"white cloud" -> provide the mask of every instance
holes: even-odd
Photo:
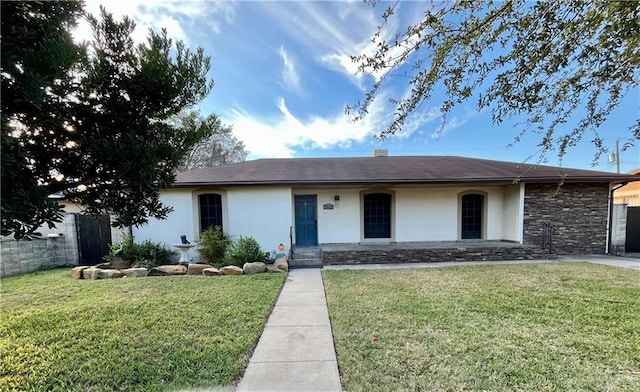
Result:
[[[167,30],[167,34],[175,41],[179,41],[188,42],[187,36],[185,32],[182,28],[178,20],[170,16],[164,16],[157,20],[157,24],[163,28]],[[161,30],[159,28],[155,30]]]
[[[376,52],[378,43],[384,39],[389,41],[406,24],[416,22],[422,13],[409,10],[403,14],[410,15],[411,21],[400,15],[395,15],[388,20],[381,32],[381,36],[371,40],[382,20],[376,15],[383,6],[371,7],[361,2],[316,2],[298,1],[300,2],[264,3],[265,11],[271,15],[274,23],[284,30],[289,37],[307,50],[318,63],[331,70],[343,74],[360,89],[364,89],[364,85],[368,77],[378,81],[384,74],[385,69],[358,71],[358,64],[352,61],[351,56],[363,54],[372,55]],[[400,47],[392,47],[387,54],[389,58],[395,57],[404,50]],[[413,7],[402,2],[401,7]]]
[[[245,143],[253,158],[264,157],[290,157],[294,155],[297,148],[328,148],[338,146],[347,146],[351,143],[362,141],[373,135],[376,128],[374,116],[369,117],[367,121],[354,123],[341,113],[330,117],[322,117],[314,116],[304,120],[298,118],[290,112],[283,98],[279,98],[277,105],[279,112],[277,116],[270,118],[261,118],[245,110],[234,109],[223,119],[233,125],[235,135]]]
[[[368,115],[363,119],[357,122],[353,122],[350,117],[341,112],[328,116],[313,116],[303,119],[297,117],[289,110],[284,99],[280,97],[277,103],[278,115],[270,117],[260,117],[248,111],[236,108],[222,116],[224,121],[233,124],[234,133],[238,139],[243,141],[251,154],[249,158],[274,157],[290,157],[295,155],[295,151],[301,149],[318,149],[347,148],[355,143],[364,142],[368,140],[374,141],[374,137],[378,135],[390,118],[384,106],[387,100],[387,96],[381,95],[372,103]],[[405,139],[409,137],[417,130],[439,118],[439,110],[433,109],[413,118],[401,132],[393,136],[399,139]]]
[[[357,54],[366,48],[373,33],[375,33],[377,20],[373,9],[360,2],[315,2],[300,1],[296,2],[264,2],[265,13],[271,16],[272,21],[287,34],[288,38],[296,42],[300,46],[305,48],[317,62],[332,70],[347,74],[348,78],[358,85],[365,75],[355,75],[358,66],[351,62],[350,55]]]
[[[442,115],[440,109],[435,106],[423,111],[414,112],[412,116],[408,117],[403,126],[402,131],[395,135],[400,139],[406,139],[426,124],[431,123],[440,119]]]
[[[352,55],[363,55],[372,57],[375,56],[378,49],[378,43],[382,42],[381,38],[376,37],[374,41],[365,42],[360,45],[353,51],[348,53],[340,52],[330,53],[320,57],[320,61],[333,70],[342,73],[353,80],[356,85],[362,89],[364,81],[368,78],[373,78],[376,82],[381,80],[390,68],[384,67],[376,69],[370,66],[360,70],[361,61],[353,62]],[[388,65],[394,63],[395,59],[402,57],[406,57],[406,46],[411,46],[411,42],[415,42],[418,38],[416,34],[407,39],[408,44],[401,46],[394,46],[390,48],[386,54],[384,63]],[[388,29],[384,36],[391,35]],[[404,64],[405,60],[399,64]]]
[[[185,31],[186,27],[180,22],[180,17],[190,20],[197,18],[204,18],[209,26],[217,33],[220,31],[222,22],[230,23],[234,18],[237,5],[236,1],[218,1],[196,0],[185,1],[165,0],[133,0],[109,2],[102,0],[85,0],[85,11],[95,16],[99,15],[100,4],[118,20],[125,16],[132,18],[136,23],[136,29],[132,35],[133,40],[138,43],[146,41],[149,28],[159,32],[162,28],[166,28],[169,36],[175,40],[182,40],[189,46],[189,36]],[[92,31],[87,21],[81,20],[74,32],[74,38],[79,41],[93,40]]]
[[[283,65],[282,76],[284,85],[298,94],[301,94],[302,92],[298,70],[293,58],[288,54],[284,48],[284,46],[280,46],[278,53],[281,57],[283,61]]]
[[[444,136],[447,133],[455,129],[460,127],[469,121],[473,118],[477,117],[481,112],[473,110],[468,110],[465,114],[461,116],[448,116],[446,122],[439,127],[435,130],[430,135],[432,139],[437,140]],[[441,115],[438,109],[438,119]]]

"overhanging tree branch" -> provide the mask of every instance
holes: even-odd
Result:
[[[385,11],[382,22],[372,40],[377,45],[374,53],[351,56],[361,73],[380,74],[362,100],[344,110],[357,121],[365,117],[372,102],[390,84],[393,74],[408,77],[409,94],[389,101],[396,106],[394,116],[380,134],[381,138],[401,131],[406,122],[420,110],[423,103],[428,102],[440,107],[444,127],[447,115],[455,107],[475,97],[477,109],[490,108],[493,122],[497,124],[509,119],[525,118],[516,141],[529,132],[541,134],[542,154],[555,149],[561,159],[588,131],[593,133],[593,143],[596,149],[594,161],[604,152],[604,145],[597,130],[628,93],[640,86],[640,2],[606,0],[559,2],[542,1],[535,4],[524,0],[501,2],[471,2],[459,0],[451,2],[428,2],[422,20],[388,39],[384,39],[388,20],[393,17],[401,3],[395,3]],[[640,133],[637,118],[630,118],[629,128],[631,135],[627,146],[637,140]],[[442,87],[445,99],[433,102],[433,92]],[[560,128],[570,121],[576,122],[572,129],[560,133]],[[586,113],[582,118],[577,118],[582,111]]]

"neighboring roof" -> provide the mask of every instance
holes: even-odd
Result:
[[[632,171],[629,174],[635,177],[637,182],[634,182],[624,186],[616,190],[616,195],[632,194],[640,196],[640,168]]]
[[[318,185],[427,184],[496,183],[510,184],[516,179],[528,183],[559,183],[564,176],[564,182],[606,182],[618,183],[637,180],[633,176],[597,171],[575,169],[451,156],[388,156],[382,157],[326,158],[304,158],[262,159],[178,173],[174,187],[195,186],[282,185],[300,186]]]

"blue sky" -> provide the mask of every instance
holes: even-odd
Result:
[[[87,0],[86,10],[97,15],[100,3],[116,16],[128,15],[138,23],[134,39],[143,42],[149,28],[166,28],[172,38],[183,40],[190,48],[202,47],[212,59],[211,77],[216,82],[213,91],[198,107],[203,114],[216,113],[226,123],[233,125],[235,135],[244,142],[250,153],[248,159],[271,157],[322,157],[367,156],[375,149],[388,149],[390,155],[455,155],[520,162],[531,158],[537,162],[539,136],[530,134],[512,147],[508,146],[519,132],[512,122],[492,125],[490,111],[477,112],[473,100],[457,108],[450,116],[444,134],[434,135],[440,124],[437,100],[425,103],[420,114],[413,118],[405,130],[383,141],[375,139],[393,111],[385,98],[406,93],[406,80],[399,79],[381,92],[368,117],[354,124],[344,112],[345,107],[363,98],[375,75],[356,74],[356,66],[348,57],[372,50],[371,38],[381,20],[382,7],[372,8],[359,1],[185,1],[135,0],[108,2]],[[618,138],[623,143],[631,137],[628,128],[640,113],[640,89],[629,93],[624,102],[598,131],[612,151]],[[590,143],[594,135],[586,134],[583,141],[569,152],[562,162],[565,167],[615,171],[615,166],[602,157],[598,166],[591,166],[595,149]],[[391,35],[422,14],[426,3],[415,1],[401,3],[399,11],[385,31]],[[621,172],[627,172],[640,166],[640,144],[621,153]],[[84,22],[75,33],[79,39],[89,39],[92,34]],[[559,165],[558,157],[552,152],[547,155],[546,164]]]

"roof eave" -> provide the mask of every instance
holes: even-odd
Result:
[[[303,180],[261,181],[224,181],[214,182],[210,181],[196,182],[183,182],[175,183],[170,187],[175,188],[208,187],[228,187],[251,186],[328,186],[332,185],[341,186],[346,186],[350,185],[357,186],[383,186],[406,185],[448,185],[471,184],[500,184],[504,185],[515,184],[519,182],[525,183],[620,183],[629,181],[629,177],[573,177],[569,178],[553,177],[527,178],[502,177],[500,178],[478,178],[422,180],[414,179],[392,179],[375,181],[365,180],[319,180],[315,181]]]

